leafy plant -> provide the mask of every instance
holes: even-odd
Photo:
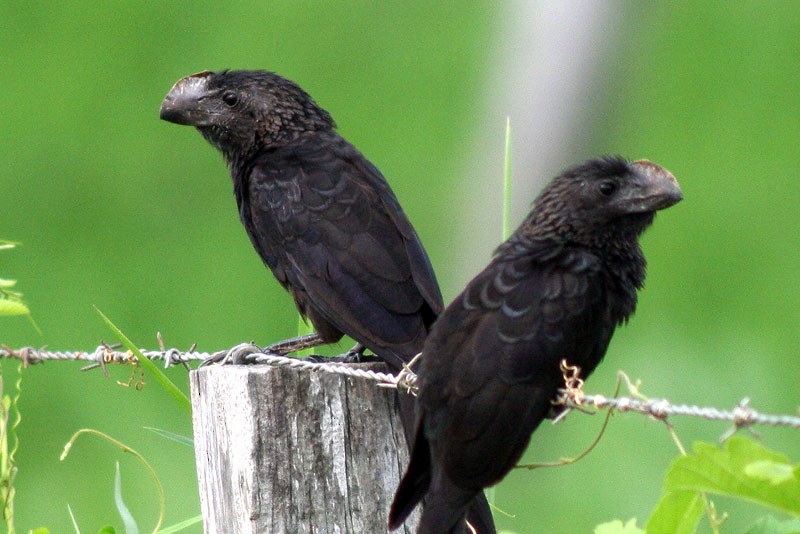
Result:
[[[0,316],[30,315],[30,311],[26,304],[22,301],[22,294],[11,289],[17,284],[16,280],[0,278]],[[14,248],[19,244],[10,241],[0,240],[0,251],[5,250],[9,250]]]
[[[667,472],[664,482],[664,494],[647,522],[644,530],[636,526],[635,519],[624,523],[618,520],[598,525],[594,531],[599,534],[628,534],[646,532],[650,534],[691,534],[695,532],[705,509],[712,531],[718,532],[727,515],[718,516],[714,505],[706,495],[717,495],[758,504],[766,508],[789,515],[790,519],[781,520],[767,515],[747,530],[747,534],[800,534],[800,464],[792,464],[783,454],[773,451],[751,439],[735,435],[721,446],[700,441],[694,445],[693,452],[682,456],[675,460]]]
[[[0,494],[2,517],[7,527],[8,534],[13,534],[15,530],[14,521],[14,504],[15,490],[14,485],[17,469],[14,457],[19,445],[16,429],[21,419],[20,413],[17,409],[19,397],[21,373],[16,384],[16,394],[12,397],[4,392],[3,376],[0,367]],[[14,421],[10,422],[12,412],[15,416]]]

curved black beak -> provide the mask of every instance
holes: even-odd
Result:
[[[160,119],[182,125],[202,126],[209,124],[210,115],[203,105],[203,100],[208,93],[208,77],[212,74],[209,70],[187,76],[177,81],[167,94],[162,103],[160,110]]]

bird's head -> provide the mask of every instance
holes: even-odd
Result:
[[[620,157],[607,157],[592,160],[568,170],[556,178],[547,186],[536,200],[529,220],[535,235],[543,237],[552,237],[594,248],[607,246],[621,237],[636,239],[653,220],[655,212],[672,206],[684,198],[675,177],[667,170],[644,159],[631,163]]]
[[[223,152],[227,157],[235,153],[248,152],[255,147],[264,148],[273,147],[292,140],[303,132],[332,129],[336,126],[329,114],[318,106],[309,95],[296,84],[274,73],[263,71],[205,71],[179,79],[163,100],[160,111],[160,118],[178,124],[195,126],[207,140]]]

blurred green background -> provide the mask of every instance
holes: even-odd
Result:
[[[747,395],[764,412],[792,413],[800,403],[800,271],[800,2],[595,3],[594,10],[553,3],[195,2],[3,3],[0,7],[0,114],[0,238],[23,242],[22,248],[0,253],[0,277],[17,278],[43,334],[39,335],[25,318],[0,318],[0,344],[70,350],[93,349],[101,340],[116,341],[91,307],[96,305],[140,346],[156,348],[155,332],[162,332],[168,346],[214,351],[251,339],[262,345],[295,334],[297,320],[292,302],[258,260],[239,224],[227,172],[220,156],[194,131],[158,121],[159,101],[177,78],[202,69],[269,68],[298,82],[335,116],[341,131],[385,173],[425,243],[448,301],[486,262],[499,241],[503,124],[508,113],[515,131],[536,122],[543,104],[524,100],[548,79],[520,78],[542,49],[518,50],[515,35],[534,36],[566,22],[595,30],[586,50],[594,70],[576,102],[562,101],[567,140],[545,150],[547,139],[514,138],[515,202],[514,223],[519,222],[540,183],[566,166],[604,152],[651,159],[671,169],[682,185],[686,201],[661,215],[643,242],[651,266],[636,318],[617,333],[605,363],[590,381],[587,390],[611,394],[618,368],[643,381],[645,393],[683,402],[729,407]],[[114,461],[119,458],[128,504],[145,531],[155,522],[157,501],[146,473],[129,457],[93,438],[84,438],[64,463],[57,459],[71,432],[86,426],[106,431],[149,457],[166,488],[168,525],[199,513],[192,452],[141,429],[147,425],[189,435],[190,421],[153,382],[140,391],[116,385],[128,379],[129,369],[78,373],[78,363],[46,363],[23,371],[16,507],[18,531],[46,525],[54,532],[70,532],[69,503],[83,532],[95,532],[107,522],[122,527],[112,500]],[[677,452],[662,426],[637,416],[617,416],[597,450],[576,466],[511,474],[495,491],[499,526],[519,532],[589,532],[599,522],[636,517],[642,524],[660,495],[662,475]],[[525,459],[547,461],[580,452],[598,429],[601,419],[575,414],[557,426],[543,425]],[[797,431],[758,429],[766,444],[800,460]],[[723,424],[674,421],[684,441],[718,439]],[[762,511],[720,499],[719,507],[732,513],[726,532],[740,532]],[[6,389],[17,379],[16,363],[2,363]],[[572,66],[557,55],[543,58],[555,72]],[[169,375],[186,388],[185,371],[174,368]],[[538,160],[542,175],[534,175],[524,161]],[[571,86],[554,92],[569,97]]]

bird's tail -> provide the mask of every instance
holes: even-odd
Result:
[[[398,392],[400,417],[411,455],[411,459],[406,474],[401,481],[392,504],[389,519],[389,529],[398,528],[411,513],[416,506],[422,501],[426,509],[429,508],[427,494],[430,483],[430,452],[428,444],[422,432],[416,432],[417,419],[415,397],[409,394]],[[478,492],[471,501],[465,504],[467,520],[479,534],[496,534],[496,529],[488,502],[483,492]],[[392,359],[382,352],[380,355],[387,363],[391,372],[396,374],[399,370],[393,362],[406,360],[395,353],[390,355]],[[425,440],[418,444],[414,443],[416,439]]]
[[[452,484],[434,484],[426,497],[422,514],[418,529],[417,534],[463,534],[471,532],[482,534],[489,532],[494,534],[495,530],[487,504],[485,508],[489,518],[489,523],[480,523],[480,515],[476,518],[473,510],[481,500],[486,503],[483,493],[464,490]],[[471,528],[467,528],[465,520],[469,522]]]
[[[393,530],[399,527],[403,523],[426,494],[430,486],[431,466],[429,445],[421,429],[416,435],[414,442],[410,446],[411,458],[406,472],[400,482],[391,506],[389,516],[389,529]]]
[[[389,529],[394,530],[403,523],[419,503],[423,502],[424,508],[419,532],[441,533],[454,532],[461,534],[465,532],[476,532],[480,534],[496,534],[496,529],[488,502],[483,492],[468,492],[450,484],[446,491],[433,491],[429,494],[432,470],[429,444],[422,431],[414,428],[415,415],[413,397],[400,392],[400,412],[412,456],[408,468],[399,485],[392,503],[389,515]],[[474,530],[470,531],[464,528],[464,515]],[[452,522],[448,530],[441,530],[448,522]],[[443,492],[447,499],[440,497]],[[453,503],[458,503],[453,511]]]

